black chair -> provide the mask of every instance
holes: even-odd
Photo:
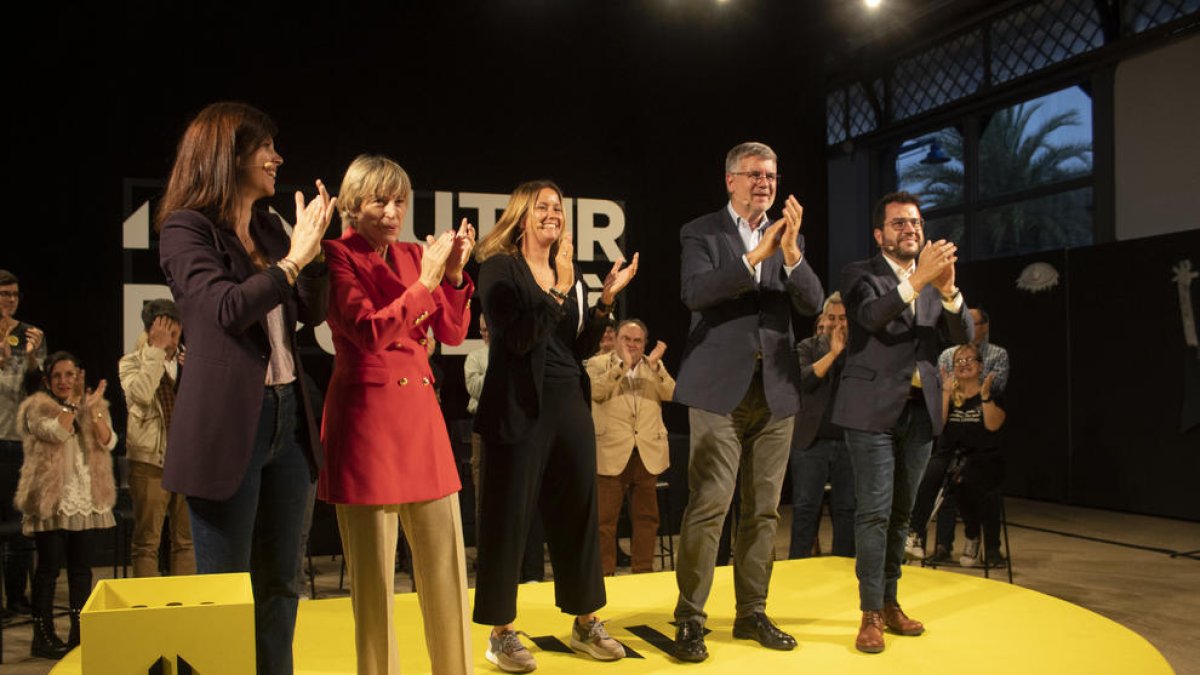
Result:
[[[128,569],[134,519],[132,503],[128,482],[129,472],[129,459],[125,456],[119,456],[114,459],[117,485],[117,501],[113,508],[113,514],[116,525],[113,531],[113,578],[118,578],[118,567],[121,571],[120,577],[129,577]]]
[[[658,480],[656,484],[656,490],[659,512],[659,527],[658,532],[659,546],[656,555],[660,562],[660,569],[665,570],[669,564],[670,570],[675,570],[674,549],[674,544],[671,532],[672,516],[670,501],[670,483],[665,480]]]

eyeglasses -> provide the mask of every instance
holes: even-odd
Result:
[[[770,184],[775,184],[781,180],[781,174],[773,173],[746,171],[744,172],[732,172],[732,175],[743,176],[747,178],[752,182],[756,183],[762,181],[764,181]]]
[[[954,366],[964,366],[969,365],[976,362],[981,362],[982,359],[976,358],[961,358],[953,360]]]
[[[903,231],[906,227],[911,225],[915,229],[921,230],[925,222],[923,218],[897,218],[887,221],[886,225],[893,230],[898,232]]]
[[[22,293],[18,291],[0,291],[0,298],[7,299],[21,299]]]

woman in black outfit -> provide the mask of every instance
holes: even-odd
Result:
[[[962,458],[958,474],[954,478],[966,541],[960,563],[963,567],[980,565],[980,532],[982,524],[984,560],[993,565],[1002,562],[1000,547],[999,489],[1003,480],[1004,468],[998,432],[1005,420],[1003,401],[990,393],[995,374],[991,373],[980,383],[982,360],[975,345],[965,344],[956,349],[953,356],[953,374],[943,372],[943,412],[945,427],[939,441],[939,454],[945,457],[954,456]]]
[[[479,556],[474,621],[493,626],[486,657],[506,672],[530,672],[537,665],[514,629],[519,572],[526,540],[535,512],[541,513],[555,577],[556,605],[574,616],[571,646],[603,661],[623,658],[623,647],[609,636],[594,613],[606,603],[598,546],[595,438],[589,407],[590,384],[580,361],[595,351],[616,297],[637,272],[637,254],[623,270],[619,260],[606,277],[599,302],[589,310],[574,262],[571,236],[566,232],[561,191],[550,181],[533,181],[518,186],[497,224],[478,246],[479,295],[491,334],[488,369],[474,425],[483,438]]]

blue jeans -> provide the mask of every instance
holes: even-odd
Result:
[[[848,448],[843,440],[818,438],[808,449],[793,449],[791,453],[791,467],[793,498],[792,536],[788,558],[794,559],[810,557],[819,527],[820,508],[824,499],[826,481],[831,485],[830,499],[833,528],[832,555],[855,557],[855,540],[854,527],[856,507],[854,474]]]
[[[217,501],[188,497],[198,574],[250,572],[255,606],[257,671],[260,675],[292,673],[292,645],[298,600],[293,583],[300,565],[299,549],[301,530],[311,478],[307,460],[297,438],[298,414],[298,393],[296,386],[266,387],[251,458],[238,490],[229,499]]]
[[[932,423],[924,402],[913,399],[908,402],[892,429],[886,432],[874,432],[846,429],[845,436],[854,468],[857,500],[856,525],[856,572],[859,582],[860,610],[881,610],[885,603],[896,603],[898,582],[905,551],[905,543],[916,492],[932,450]]]

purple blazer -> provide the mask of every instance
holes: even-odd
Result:
[[[239,487],[250,459],[262,403],[270,349],[266,324],[266,313],[282,303],[297,372],[304,422],[297,425],[300,441],[307,454],[314,480],[323,460],[317,424],[307,389],[302,385],[303,367],[296,354],[295,329],[297,319],[311,325],[324,321],[328,297],[328,271],[323,262],[306,265],[293,288],[276,265],[257,271],[233,229],[213,224],[204,214],[186,209],[169,213],[160,235],[160,264],[181,314],[188,350],[168,435],[168,455],[164,466],[163,487],[171,491],[212,500],[228,499]],[[261,251],[273,262],[287,255],[290,243],[277,217],[255,212],[249,229]]]

